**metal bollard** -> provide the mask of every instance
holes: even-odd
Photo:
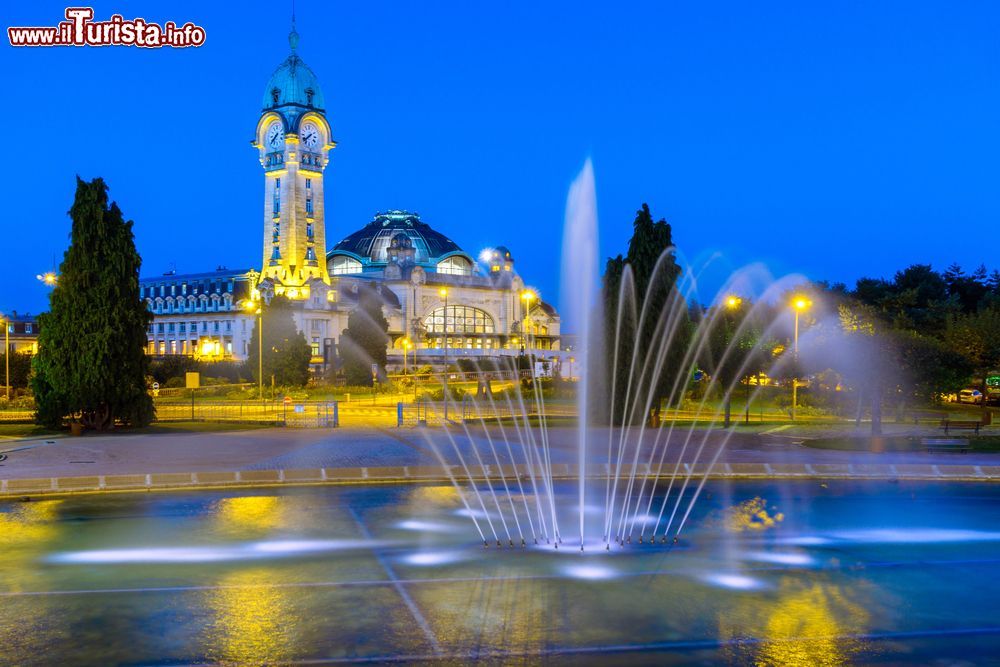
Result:
[[[400,428],[403,426],[403,403],[398,401],[397,406],[397,427]]]

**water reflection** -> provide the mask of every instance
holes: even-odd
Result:
[[[737,641],[727,649],[730,662],[782,667],[805,665],[825,667],[852,664],[868,646],[860,636],[868,627],[870,615],[859,599],[859,587],[849,589],[823,582],[808,582],[786,577],[781,583],[775,597],[754,596],[745,598],[720,614],[720,638]]]
[[[285,662],[293,659],[297,628],[303,621],[293,605],[290,596],[294,594],[291,589],[277,587],[272,584],[276,573],[266,568],[231,571],[218,580],[219,588],[207,592],[206,605],[213,617],[206,628],[206,656],[223,664],[257,665]]]

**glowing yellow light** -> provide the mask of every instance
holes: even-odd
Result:
[[[798,297],[793,301],[793,306],[796,310],[801,311],[807,309],[811,305],[808,299],[802,297]]]
[[[438,291],[441,297],[445,297],[448,295],[448,291],[446,288],[442,288]]]
[[[525,290],[521,295],[522,299],[529,303],[537,296],[530,290]]]
[[[730,296],[727,298],[726,305],[730,308],[735,308],[740,305],[742,300],[738,297],[734,296]]]

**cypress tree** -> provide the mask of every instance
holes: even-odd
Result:
[[[359,289],[357,306],[348,316],[348,325],[341,338],[341,357],[343,361],[347,384],[358,386],[371,386],[373,381],[371,370],[371,364],[377,364],[378,368],[384,371],[387,359],[388,323],[383,314],[383,300],[375,288],[363,284]]]
[[[264,383],[267,384],[273,375],[276,384],[282,386],[304,386],[309,378],[309,366],[311,358],[311,349],[303,333],[296,328],[292,312],[292,303],[284,296],[276,295],[263,308],[263,363]],[[258,341],[259,333],[256,320],[249,345],[246,366],[256,380],[260,381],[259,375],[258,352],[260,348]]]
[[[154,416],[154,407],[146,385],[149,363],[145,352],[147,328],[152,318],[140,296],[138,279],[141,259],[135,247],[132,220],[126,221],[116,203],[109,204],[106,185],[100,177],[88,183],[78,178],[74,203],[69,212],[72,222],[69,247],[64,256],[58,281],[50,296],[50,311],[40,316],[39,350],[33,362],[35,372],[32,382],[36,403],[36,422],[58,428],[67,416],[100,431],[110,428],[117,422],[134,426],[148,425]]]

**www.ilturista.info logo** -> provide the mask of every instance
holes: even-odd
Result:
[[[66,21],[61,21],[56,27],[11,27],[7,29],[10,44],[15,47],[76,46],[133,46],[147,48],[172,47],[179,48],[200,46],[205,43],[206,34],[204,29],[190,22],[178,27],[175,22],[169,21],[162,25],[149,22],[142,18],[127,20],[118,14],[112,15],[109,21],[93,21],[94,11],[89,7],[70,7],[65,10]]]

